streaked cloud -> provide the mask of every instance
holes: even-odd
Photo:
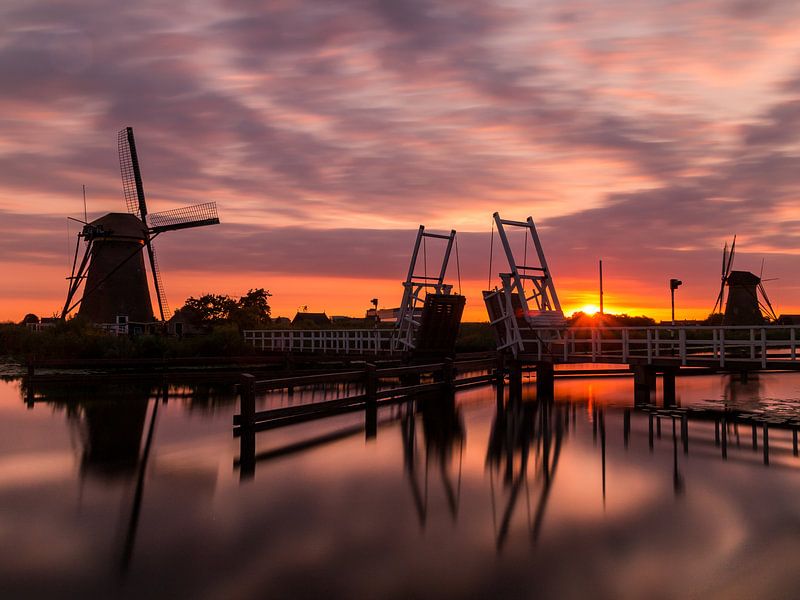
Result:
[[[634,6],[620,1],[460,2],[365,0],[252,2],[245,0],[131,3],[8,1],[0,9],[0,170],[1,248],[6,264],[64,265],[66,215],[81,213],[80,185],[88,186],[90,213],[122,209],[115,143],[117,129],[134,125],[152,210],[217,199],[225,226],[160,239],[166,267],[206,290],[209,271],[244,279],[257,271],[277,276],[389,280],[401,278],[416,224],[460,231],[462,274],[474,295],[486,277],[490,216],[495,209],[514,218],[532,214],[538,221],[565,297],[580,297],[593,288],[596,258],[606,259],[631,307],[658,308],[661,281],[676,273],[688,281],[681,291],[697,317],[713,295],[721,242],[739,233],[742,266],[757,270],[764,254],[785,312],[800,311],[792,275],[800,245],[797,204],[800,187],[800,5],[794,2],[646,1]],[[7,290],[0,301],[0,318],[14,318],[23,310]]]

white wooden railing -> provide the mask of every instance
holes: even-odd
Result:
[[[539,360],[550,359],[567,362],[601,362],[616,363],[645,362],[649,364],[679,359],[681,365],[706,363],[725,367],[728,363],[760,362],[762,369],[779,362],[796,361],[800,326],[770,326],[680,326],[573,328],[560,331],[555,338],[553,329],[542,329],[537,338],[526,343],[526,350],[537,352]]]
[[[247,330],[243,332],[245,342],[251,344],[257,349],[271,351],[313,352],[328,352],[350,354],[377,354],[390,353],[392,349],[392,343],[395,333],[395,329],[349,329],[345,330]]]

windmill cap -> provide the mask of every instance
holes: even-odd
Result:
[[[727,278],[726,281],[729,285],[756,285],[760,283],[760,278],[751,272],[743,271],[732,271]]]
[[[148,235],[148,230],[144,223],[136,216],[128,213],[109,213],[89,223],[89,227],[93,227],[98,229],[102,229],[105,235],[102,234],[97,237],[129,238],[141,241],[147,239]]]

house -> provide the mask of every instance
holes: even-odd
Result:
[[[292,321],[292,326],[296,328],[310,327],[311,328],[320,328],[329,326],[331,322],[328,316],[324,312],[320,313],[304,312],[297,312]]]

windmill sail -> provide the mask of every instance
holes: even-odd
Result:
[[[161,320],[164,321],[170,314],[169,307],[165,293],[154,245],[148,239],[147,246],[149,259],[158,303]]]
[[[128,212],[135,215],[144,221],[147,214],[147,210],[137,152],[132,127],[126,127],[118,132],[118,149],[121,174],[125,199]]]
[[[148,217],[149,228],[151,233],[160,233],[166,231],[196,227],[208,225],[219,224],[216,203],[212,202],[184,207],[151,214]]]

